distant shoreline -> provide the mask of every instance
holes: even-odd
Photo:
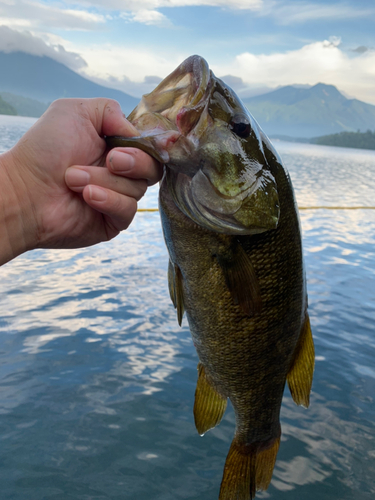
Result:
[[[365,132],[356,131],[358,132],[343,132],[327,135],[310,138],[297,138],[280,135],[270,135],[270,138],[274,140],[280,140],[288,142],[302,143],[340,147],[369,150],[375,150],[375,131],[369,130]]]
[[[342,132],[335,134],[310,138],[297,138],[281,135],[274,134],[269,136],[271,140],[277,141],[279,140],[284,142],[331,146],[374,151],[375,149],[375,131],[368,130],[367,132]],[[6,114],[0,113],[0,125],[4,124],[4,117],[8,117],[5,119],[15,124],[18,122],[24,124],[26,120],[31,125],[37,121],[38,118],[26,116]]]
[[[4,117],[6,117],[6,118],[14,123],[20,122],[25,123],[25,121],[30,122],[30,124],[31,124],[35,123],[38,119],[39,118],[16,115],[12,115],[4,114],[0,113],[0,125],[2,125],[2,120],[4,123]]]

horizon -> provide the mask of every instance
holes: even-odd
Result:
[[[375,105],[375,92],[373,84],[375,73],[375,37],[371,20],[375,14],[375,6],[371,0],[297,0],[124,0],[63,0],[59,2],[44,0],[10,0],[0,5],[0,51],[9,53],[19,51],[52,58],[84,77],[103,86],[117,89],[137,98],[150,91],[188,56],[196,52],[206,59],[216,76],[225,80],[242,99],[272,91],[285,86],[312,87],[320,83],[334,86],[346,97]]]
[[[250,95],[241,99],[245,101],[254,97],[258,97],[286,88],[291,87],[299,89],[304,89],[309,90],[320,85],[334,88],[347,99],[350,100],[356,99],[357,98],[346,95],[346,93],[336,86],[331,84],[327,84],[323,82],[318,82],[314,85],[302,84],[296,84],[280,85],[272,89],[268,89],[264,91],[263,89],[259,89],[259,92],[256,91]],[[38,57],[45,57],[51,59],[60,64],[62,64],[70,70],[74,72],[78,75],[94,83],[99,83],[85,75],[81,75],[77,72],[73,70],[66,65],[46,55],[35,56]],[[133,97],[140,99],[143,96],[129,94],[120,89],[117,89]],[[220,77],[229,85],[225,78],[231,79],[231,75]],[[0,91],[0,95],[3,93],[8,93],[13,94],[9,91]],[[20,51],[14,51],[14,53],[18,52],[22,53],[27,54],[26,52]],[[0,50],[0,53],[7,53],[5,52]],[[157,86],[158,82],[155,82],[155,87]],[[367,103],[365,104],[375,105],[371,103]],[[100,83],[100,85],[104,85],[105,83]],[[108,88],[116,88],[112,87],[106,86]]]

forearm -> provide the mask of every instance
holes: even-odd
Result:
[[[8,152],[0,155],[0,265],[5,263],[33,247],[33,239],[32,209],[22,177],[18,175],[12,152]]]

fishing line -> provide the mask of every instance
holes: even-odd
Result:
[[[374,210],[375,206],[306,206],[308,207],[302,206],[298,206],[299,210],[315,210],[319,209],[330,210],[363,210],[361,209],[368,210]],[[139,212],[157,212],[160,210],[157,208],[141,208],[136,211]]]

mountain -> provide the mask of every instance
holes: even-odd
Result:
[[[79,97],[83,98],[98,97],[104,97],[117,99],[126,115],[138,104],[139,100],[121,91],[99,85],[79,75],[64,65],[46,56],[41,57],[19,52],[5,53],[0,51],[0,92],[7,92],[39,101],[47,104],[58,98],[65,97]]]
[[[0,97],[14,109],[16,113],[21,116],[32,117],[40,117],[44,112],[47,109],[48,105],[39,101],[21,96],[12,93],[6,92],[0,92]]]
[[[0,114],[11,115],[17,115],[17,110],[6,101],[2,99],[1,94],[0,96]]]
[[[268,135],[303,139],[344,132],[375,130],[375,106],[353,99],[346,98],[336,87],[320,83],[309,88],[290,86],[282,87],[271,92],[244,99],[245,104]],[[5,53],[0,51],[0,96],[3,102],[0,114],[8,111],[1,111],[6,103],[20,115],[35,116],[42,114],[47,104],[60,97],[105,97],[117,99],[126,115],[138,104],[139,100],[121,91],[99,85],[79,75],[64,65],[48,57],[35,56],[21,52]]]
[[[310,88],[300,88],[292,86],[286,86],[268,93],[250,98],[244,99],[244,103],[266,133],[271,136],[285,136],[307,138],[338,133],[344,131],[353,132],[358,130],[363,131],[375,129],[375,106],[363,102],[356,99],[348,99],[334,86],[320,83]]]

